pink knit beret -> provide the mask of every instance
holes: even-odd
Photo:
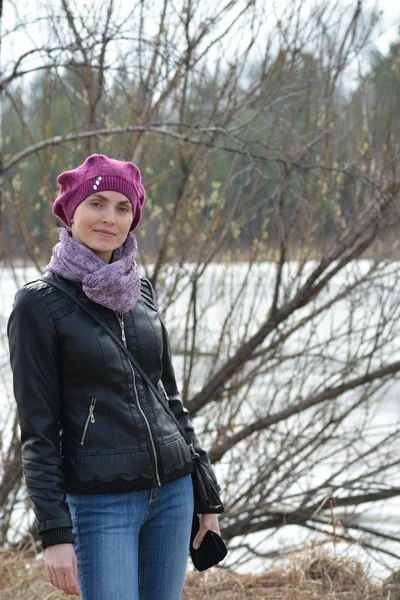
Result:
[[[67,227],[71,227],[71,220],[78,205],[89,196],[95,193],[108,190],[117,191],[125,195],[131,201],[133,212],[133,220],[130,228],[132,232],[138,225],[141,218],[142,208],[145,198],[145,191],[142,183],[140,171],[133,163],[119,161],[100,154],[93,154],[86,159],[83,164],[75,169],[61,173],[57,179],[60,186],[60,193],[53,204],[52,211]]]

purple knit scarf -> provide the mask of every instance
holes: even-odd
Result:
[[[59,228],[59,242],[54,246],[51,261],[45,268],[67,279],[81,283],[83,291],[89,299],[119,313],[127,312],[134,307],[140,297],[140,275],[134,258],[137,253],[137,242],[135,237],[130,231],[123,245],[114,251],[112,262],[108,264],[103,262],[91,249],[74,240],[67,229]]]

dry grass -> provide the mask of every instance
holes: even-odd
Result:
[[[292,566],[285,568],[274,568],[261,575],[243,575],[221,569],[213,569],[204,573],[191,572],[187,574],[186,582],[182,600],[245,600],[249,599],[262,600],[400,600],[400,588],[381,586],[372,583],[362,570],[358,562],[347,559],[335,558],[322,551],[304,552],[295,559]],[[46,580],[43,560],[17,552],[0,548],[0,600],[57,600],[67,596],[51,586]]]
[[[286,568],[274,568],[261,575],[241,575],[221,570],[203,574],[195,573],[189,573],[186,581],[184,600],[202,600],[206,599],[231,600],[245,600],[249,599],[260,600],[375,600],[388,600],[388,590],[382,586],[374,585],[364,573],[357,562],[347,559],[333,558],[319,549],[317,552],[305,552],[296,560],[296,564]],[[390,595],[390,600],[398,600],[394,595]]]

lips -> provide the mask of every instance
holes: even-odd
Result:
[[[115,237],[113,236],[117,235],[112,232],[105,230],[99,229],[101,230],[93,230],[97,233],[106,237]]]

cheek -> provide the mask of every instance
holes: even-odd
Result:
[[[120,227],[121,231],[126,232],[126,235],[129,231],[133,220],[133,217],[130,213],[130,215],[120,219]]]
[[[98,217],[94,212],[85,210],[79,214],[78,218],[73,219],[75,223],[81,230],[91,228],[96,221],[98,221]]]
[[[76,220],[74,217],[74,231],[82,242],[86,243],[93,238],[93,228],[94,224],[93,220],[87,215],[81,214]]]

